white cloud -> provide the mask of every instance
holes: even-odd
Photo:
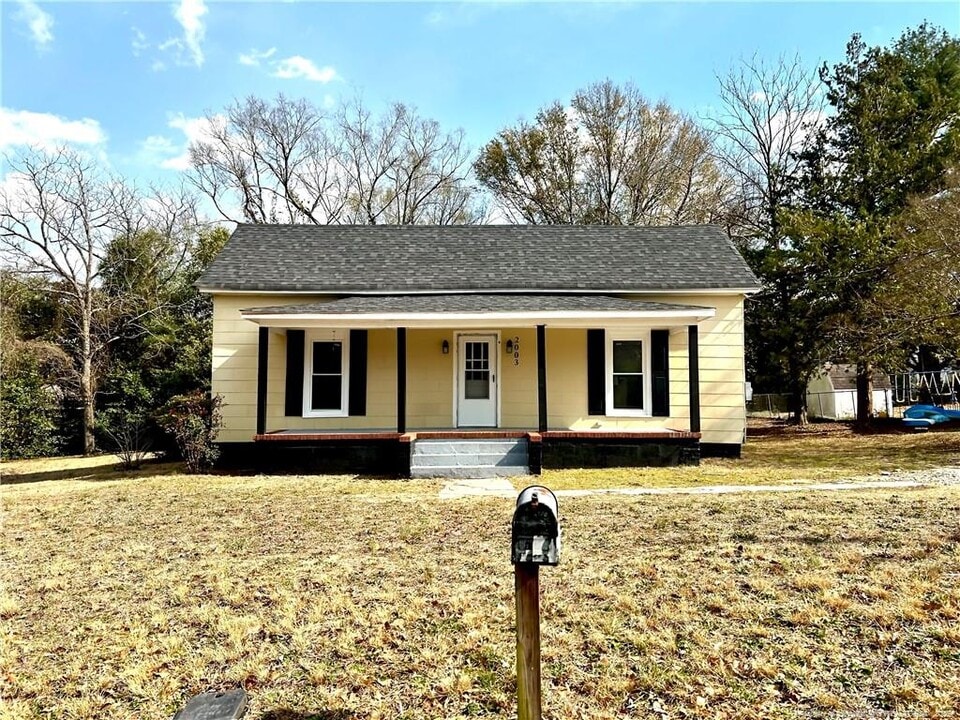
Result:
[[[37,49],[44,49],[53,41],[54,37],[52,30],[54,23],[53,17],[38,6],[34,0],[18,0],[20,8],[15,14],[14,18],[25,23],[29,29]]]
[[[139,56],[152,49],[170,58],[178,65],[194,65],[201,68],[205,60],[202,45],[207,27],[203,17],[209,12],[204,0],[180,0],[173,6],[172,13],[183,32],[181,36],[170,37],[162,42],[155,42],[137,27],[132,27],[133,35],[131,45],[134,56]],[[154,71],[161,71],[167,69],[167,62],[154,56],[150,67]]]
[[[205,24],[202,17],[208,13],[204,0],[181,0],[174,10],[174,16],[182,27],[184,32],[183,41],[190,53],[193,63],[199,67],[204,63],[204,57],[201,45],[205,35]]]
[[[283,79],[291,79],[302,78],[312,82],[329,83],[337,77],[335,69],[329,65],[319,68],[310,60],[298,55],[278,61],[272,76]]]
[[[185,142],[181,153],[161,164],[161,167],[168,169],[185,170],[190,167],[189,149],[192,144],[202,141],[210,136],[211,121],[206,117],[189,118],[180,113],[170,119],[168,123],[169,127],[180,130],[185,135]]]
[[[311,60],[300,55],[296,55],[281,59],[273,59],[277,51],[274,46],[264,52],[253,49],[248,52],[238,55],[238,62],[242,65],[254,67],[266,66],[272,77],[283,79],[302,79],[323,84],[327,84],[338,78],[336,71],[331,65],[319,67]]]
[[[163,135],[150,135],[140,145],[139,160],[145,164],[158,166],[164,169],[183,171],[190,168],[190,145],[210,137],[211,120],[205,117],[188,117],[179,113],[170,117],[167,124],[171,128],[180,131],[183,135],[182,142],[176,142]],[[213,121],[220,120],[218,115]]]
[[[97,145],[106,142],[106,136],[98,121],[88,118],[77,120],[68,120],[53,114],[14,110],[0,107],[0,150],[18,146],[34,146],[50,149],[62,144]]]
[[[134,56],[139,56],[141,53],[150,48],[150,44],[147,40],[146,36],[138,27],[131,27],[134,36],[131,45]]]
[[[266,60],[273,56],[276,52],[276,48],[274,47],[266,51],[261,52],[253,48],[249,53],[238,55],[238,62],[243,65],[252,66],[259,66],[262,60]]]

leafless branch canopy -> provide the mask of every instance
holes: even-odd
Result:
[[[502,131],[484,147],[474,167],[480,180],[492,193],[510,218],[532,223],[679,224],[715,221],[727,187],[715,161],[707,134],[694,121],[661,102],[653,106],[631,83],[619,87],[608,80],[588,87],[575,94],[569,107],[557,103],[540,111],[533,123],[522,121],[516,126]]]
[[[422,118],[410,107],[397,103],[377,118],[357,100],[329,114],[306,100],[291,100],[280,94],[273,102],[252,97],[233,103],[224,115],[208,114],[208,137],[191,147],[191,180],[225,218],[234,222],[335,224],[340,223],[442,224],[475,222],[482,219],[473,188],[468,184],[469,159],[462,132],[445,133],[435,121]]]
[[[164,261],[175,270],[184,260],[196,222],[195,200],[182,188],[173,191],[156,188],[147,196],[125,181],[104,172],[95,159],[76,151],[63,148],[50,152],[29,152],[6,160],[10,169],[8,181],[0,191],[0,257],[9,268],[49,278],[52,290],[65,295],[81,313],[93,300],[99,286],[107,254],[119,238],[133,237],[149,230],[165,238]],[[147,262],[151,273],[160,272],[159,257],[137,259]]]
[[[756,57],[741,63],[726,75],[718,78],[720,106],[711,123],[717,149],[717,158],[728,174],[736,180],[738,199],[741,205],[739,216],[742,234],[766,238],[776,247],[781,241],[778,214],[791,195],[791,184],[800,172],[797,156],[809,134],[821,120],[824,104],[817,72],[805,69],[799,58],[780,58],[771,64]]]
[[[122,275],[129,265],[136,265],[139,273],[155,283],[162,281],[164,273],[175,273],[185,259],[196,220],[194,201],[186,191],[166,192],[156,189],[151,196],[141,194],[135,187],[103,171],[95,159],[77,151],[62,149],[52,152],[32,151],[7,160],[11,171],[0,193],[0,258],[10,269],[46,278],[48,290],[61,296],[72,335],[70,339],[84,407],[84,451],[93,451],[94,400],[98,367],[107,348],[124,332],[140,326],[142,320],[157,309],[156,301],[104,284],[104,272],[112,268]],[[152,244],[134,241],[150,233],[164,240],[153,245],[152,255],[125,256],[126,248],[145,248]]]

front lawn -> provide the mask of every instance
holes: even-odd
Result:
[[[546,471],[541,481],[553,489],[636,487],[802,483],[839,480],[857,476],[902,470],[916,470],[947,465],[960,465],[960,430],[921,433],[900,432],[865,434],[855,433],[851,426],[838,424],[814,425],[800,429],[785,427],[775,434],[748,438],[739,460],[704,459],[699,467],[663,468],[634,468]]]
[[[512,717],[514,692],[513,577],[508,559],[510,500],[437,501],[438,484],[313,477],[185,477],[166,467],[162,476],[146,471],[129,478],[88,476],[11,485],[3,487],[0,718],[168,719],[188,696],[209,688],[243,685],[250,692],[252,720]],[[544,703],[548,718],[804,718],[838,710],[869,718],[891,710],[912,717],[943,717],[960,705],[960,487],[893,492],[697,497],[590,497],[560,500],[565,532],[561,566],[542,572]]]

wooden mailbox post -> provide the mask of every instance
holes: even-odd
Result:
[[[512,524],[512,561],[515,566],[515,593],[517,648],[517,678],[518,720],[541,720],[541,686],[539,569],[541,565],[555,565],[559,562],[560,534],[557,498],[547,487],[532,486],[523,490],[518,497]]]

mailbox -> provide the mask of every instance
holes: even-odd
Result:
[[[561,535],[560,531],[557,499],[553,492],[543,486],[529,486],[519,494],[512,523],[512,563],[517,564],[556,565],[559,560],[560,543]]]

